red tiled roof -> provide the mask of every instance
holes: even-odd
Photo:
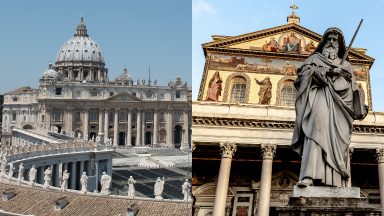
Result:
[[[103,196],[94,196],[63,192],[49,191],[36,188],[28,188],[4,183],[0,183],[0,193],[7,189],[14,188],[16,193],[16,196],[7,201],[0,199],[0,209],[10,212],[21,214],[41,216],[39,215],[50,216],[63,215],[86,216],[106,216],[111,215],[116,216],[120,215],[125,216],[128,205],[138,209],[138,216],[188,216],[192,215],[191,210],[192,206],[191,203],[172,201],[171,200],[165,201],[134,199],[123,198]],[[64,196],[69,203],[69,204],[61,210],[54,210],[55,201]]]

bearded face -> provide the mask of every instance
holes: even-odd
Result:
[[[338,34],[336,33],[331,33],[328,37],[322,53],[325,57],[329,59],[334,60],[336,59],[338,55],[339,45],[338,38]]]

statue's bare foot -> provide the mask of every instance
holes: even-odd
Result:
[[[308,186],[312,186],[313,184],[313,180],[310,178],[305,178],[302,180],[297,182],[297,186],[301,188],[308,187]]]

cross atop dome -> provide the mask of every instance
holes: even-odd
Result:
[[[83,15],[80,20],[80,22],[77,27],[76,30],[76,34],[75,32],[74,36],[83,36],[88,37],[86,25],[85,26]]]
[[[294,4],[289,7],[292,9],[292,13],[287,17],[287,22],[290,23],[299,24],[300,22],[300,18],[298,15],[297,17],[296,10],[300,8],[295,4]]]

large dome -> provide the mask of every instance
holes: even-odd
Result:
[[[89,61],[96,62],[104,64],[104,61],[101,49],[97,43],[88,36],[86,27],[83,20],[83,17],[81,17],[81,20],[76,30],[76,34],[61,47],[57,56],[56,63],[63,62],[68,62]]]

